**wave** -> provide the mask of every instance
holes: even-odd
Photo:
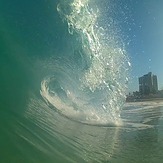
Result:
[[[66,59],[61,57],[58,63],[54,62],[53,70],[42,79],[40,93],[48,105],[56,109],[62,115],[76,121],[88,124],[106,124],[110,123],[119,125],[121,123],[120,116],[121,109],[124,104],[128,78],[129,61],[122,42],[118,40],[116,33],[113,28],[110,27],[110,34],[99,25],[99,21],[101,18],[100,11],[95,4],[95,2],[88,0],[76,0],[66,1],[62,0],[57,6],[57,10],[62,20],[67,24],[68,32],[72,37],[74,50],[67,52],[67,54],[71,54]],[[115,34],[115,37],[110,37]]]

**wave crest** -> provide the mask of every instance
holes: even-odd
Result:
[[[121,47],[118,40],[114,37],[109,37],[109,33],[105,33],[104,29],[98,25],[99,10],[93,6],[92,1],[86,0],[72,0],[70,1],[63,1],[57,6],[57,10],[62,18],[68,25],[68,29],[69,33],[75,37],[77,35],[80,40],[79,50],[76,51],[89,64],[83,69],[79,70],[80,65],[76,65],[76,67],[70,66],[72,68],[69,68],[66,66],[62,69],[65,76],[59,79],[54,75],[44,79],[41,84],[41,94],[45,100],[53,106],[60,112],[67,117],[80,121],[88,123],[97,122],[107,123],[113,121],[111,122],[116,122],[119,120],[121,108],[123,106],[125,98],[126,85],[128,78],[127,79],[128,65],[128,59],[124,47]],[[67,60],[69,63],[69,65],[73,64],[72,60]],[[111,35],[115,34],[114,30],[109,30],[112,31]],[[77,67],[78,71],[75,71]]]

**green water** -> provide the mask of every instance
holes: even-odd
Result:
[[[144,163],[149,162],[154,163],[156,162],[161,163],[163,158],[162,154],[163,146],[163,128],[162,130],[163,120],[162,115],[163,107],[152,108],[148,108],[148,110],[142,108],[141,111],[131,112],[131,108],[127,114],[131,124],[125,125],[121,127],[99,127],[80,124],[64,118],[56,113],[55,111],[51,110],[44,104],[40,101],[33,98],[31,104],[28,108],[25,113],[20,113],[9,110],[1,110],[1,123],[0,127],[1,129],[0,142],[1,146],[0,150],[1,154],[0,162],[50,162],[48,163],[56,162],[116,162],[142,162]],[[138,116],[134,120],[134,116]],[[142,118],[144,122],[141,122]]]
[[[58,1],[45,1],[41,0],[31,1],[21,1],[1,0],[0,3],[0,163],[66,163],[70,162],[79,163],[89,162],[114,163],[161,163],[163,160],[163,103],[155,101],[153,102],[135,103],[127,104],[121,112],[122,124],[118,126],[106,124],[104,125],[86,125],[62,116],[55,108],[48,105],[40,94],[41,84],[42,79],[50,72],[59,70],[53,69],[53,63],[46,62],[48,59],[53,60],[58,63],[59,58],[71,57],[68,51],[73,49],[72,46],[73,42],[68,32],[67,27],[61,20],[56,8]]]

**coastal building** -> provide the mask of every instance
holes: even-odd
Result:
[[[143,95],[156,94],[158,91],[158,87],[157,76],[152,74],[152,72],[148,72],[150,73],[143,75],[145,76],[139,77],[139,91],[141,95]]]

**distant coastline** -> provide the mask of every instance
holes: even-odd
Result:
[[[156,94],[142,95],[141,96],[139,92],[133,92],[133,94],[130,94],[126,96],[126,102],[135,102],[150,101],[163,101],[163,90],[159,90]]]
[[[152,72],[150,72],[138,78],[139,86],[139,91],[137,91],[130,93],[126,96],[126,102],[133,102],[150,101],[162,101],[163,99],[163,90],[159,90],[158,88],[158,84],[157,75],[152,74]]]
[[[152,101],[163,101],[163,97],[161,98],[148,98],[134,99],[126,99],[126,102],[139,102]]]

